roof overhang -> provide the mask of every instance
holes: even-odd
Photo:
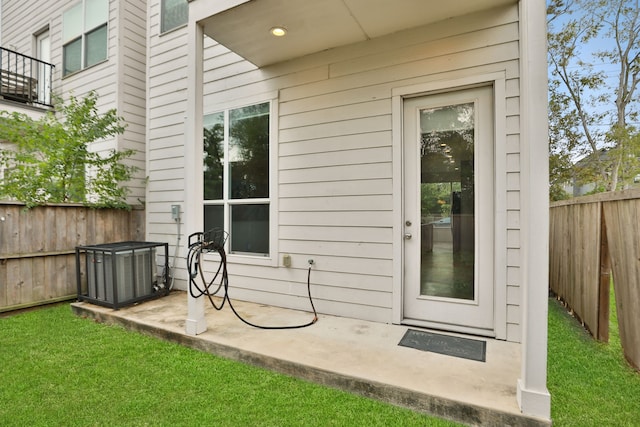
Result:
[[[220,0],[213,2],[205,0],[190,0],[190,14],[203,28],[205,34],[252,63],[261,67],[337,47],[364,41],[405,30],[507,4],[514,4],[517,0],[306,0]],[[269,31],[275,27],[284,27],[288,33],[283,37],[275,37]]]

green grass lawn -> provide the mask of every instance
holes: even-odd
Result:
[[[611,306],[610,339],[609,344],[597,342],[588,333],[566,310],[557,300],[550,300],[549,309],[548,385],[552,398],[552,419],[555,426],[640,426],[640,374],[633,370],[624,359],[621,347],[614,301],[612,289]]]
[[[205,353],[112,326],[73,316],[68,303],[0,319],[0,426],[372,426],[450,426],[454,424],[372,400],[224,359]]]
[[[7,426],[273,426],[448,426],[454,424],[375,401],[228,360],[112,326],[108,326],[74,316],[67,303],[0,319],[0,426]],[[557,301],[549,300],[549,389],[552,395],[552,416],[555,426],[637,426],[640,422],[640,375],[628,367],[622,357],[615,317],[609,345],[595,342]]]

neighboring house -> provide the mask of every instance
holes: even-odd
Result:
[[[16,112],[25,114],[36,120],[44,116],[51,107],[52,94],[51,85],[54,66],[48,62],[47,47],[49,40],[48,34],[38,34],[34,40],[36,57],[29,56],[3,47],[0,43],[0,109],[12,113]],[[12,149],[13,146],[10,141],[0,141],[0,149]],[[4,177],[4,166],[0,166],[0,180]]]
[[[138,149],[146,180],[147,239],[181,244],[183,256],[188,234],[220,226],[231,233],[227,245],[230,279],[234,298],[296,309],[308,309],[305,283],[307,260],[314,259],[312,282],[315,305],[321,313],[475,334],[522,344],[522,376],[517,385],[519,403],[525,413],[549,419],[550,399],[546,386],[548,255],[548,152],[539,135],[547,135],[545,2],[530,0],[437,1],[433,0],[217,0],[156,0],[140,1],[108,0],[8,1],[2,3],[2,39],[22,52],[31,53],[37,33],[50,29],[55,93],[98,91],[105,107],[116,107],[130,124],[126,135],[114,145]],[[187,333],[196,334],[205,330],[203,300],[188,299]],[[186,289],[185,261],[179,258],[176,287]],[[78,7],[103,6],[79,24]],[[172,217],[172,205],[181,205],[181,228]],[[433,216],[451,218],[433,232]],[[205,261],[205,270],[215,269],[215,256]]]
[[[584,178],[575,177],[562,188],[573,197],[580,197],[592,193],[596,188],[596,183],[592,182],[584,182]],[[591,167],[589,168],[594,170],[593,161],[590,155],[587,155],[575,163],[574,170],[578,171],[582,168]],[[621,184],[620,180],[625,177],[619,177],[618,186],[618,190],[633,188],[638,188],[640,183],[640,173],[639,175],[635,175],[632,182],[626,182]],[[603,161],[609,160],[609,150],[605,148],[598,151],[598,160]]]
[[[116,149],[132,149],[138,152],[126,162],[140,168],[128,185],[131,190],[128,201],[136,204],[145,197],[146,80],[146,1],[82,0],[58,0],[36,1],[2,0],[0,14],[2,20],[1,31],[2,49],[16,52],[25,57],[33,57],[53,65],[50,76],[45,80],[38,78],[38,88],[36,92],[42,102],[30,103],[30,110],[45,108],[54,101],[55,96],[67,97],[70,93],[79,98],[93,90],[99,94],[99,109],[105,111],[115,107],[128,125],[124,133],[114,138],[92,144],[91,149],[98,152]],[[35,77],[21,68],[7,69],[12,63],[3,62],[0,66],[2,70]],[[1,105],[1,109],[8,109],[6,105]]]

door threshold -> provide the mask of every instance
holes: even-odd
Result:
[[[480,337],[496,339],[495,331],[490,330],[459,325],[438,323],[439,322],[432,322],[421,320],[405,318],[400,323],[405,326],[416,327],[427,330],[435,331],[447,334],[466,336],[478,336]]]

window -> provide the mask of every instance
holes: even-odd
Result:
[[[63,75],[67,75],[98,63],[107,59],[107,49],[109,5],[109,0],[82,0],[63,13]]]
[[[183,25],[187,23],[188,19],[188,5],[187,0],[161,0],[161,34]]]
[[[219,227],[229,232],[228,252],[232,254],[243,254],[263,256],[270,256],[270,222],[270,103],[266,102],[207,115],[204,118],[204,231]]]

